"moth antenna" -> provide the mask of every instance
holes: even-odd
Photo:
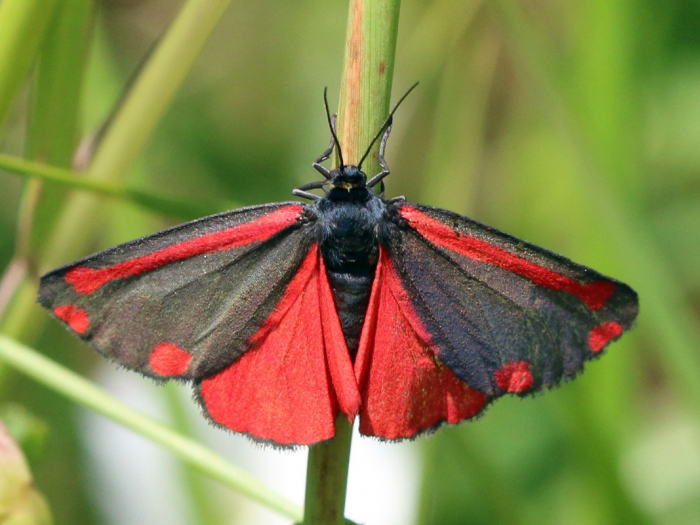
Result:
[[[324,102],[328,123],[329,127],[335,143],[337,147],[341,170],[344,166],[344,164],[341,147],[333,125],[329,108],[327,97],[327,86],[324,89]]]
[[[399,106],[419,83],[417,82],[412,86],[408,90],[399,100],[391,111],[384,123],[379,130],[371,142],[365,153],[357,166],[360,170],[362,164],[369,154],[374,144],[381,136],[386,128],[392,121],[393,116]]]

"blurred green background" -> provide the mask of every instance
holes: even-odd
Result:
[[[392,170],[386,193],[462,213],[557,252],[630,284],[640,294],[641,310],[637,328],[571,384],[531,399],[500,400],[479,421],[445,429],[402,450],[421,461],[413,492],[404,496],[417,524],[700,524],[700,106],[700,3],[696,0],[493,0],[403,0],[393,89],[398,96],[417,80],[422,83],[397,114],[387,156]],[[132,187],[184,198],[204,206],[223,199],[240,206],[289,199],[291,188],[318,178],[309,165],[328,142],[321,95],[324,86],[338,100],[348,4],[316,0],[290,2],[233,2],[125,182]],[[55,0],[64,11],[48,20],[38,63],[14,101],[0,131],[0,151],[69,167],[75,138],[87,144],[107,118],[127,80],[182,5],[174,0],[101,0],[91,12],[84,0]],[[18,432],[36,479],[59,524],[115,523],[90,487],[99,471],[86,451],[97,436],[73,404],[7,368],[0,375],[0,405],[13,402],[28,411]],[[96,197],[99,207],[70,230],[76,242],[57,252],[57,264],[162,228],[176,221],[123,201]],[[102,361],[38,309],[9,304],[1,328],[83,375],[90,376]],[[43,272],[57,219],[72,202],[65,191],[46,184],[32,227],[31,270]],[[15,253],[25,181],[16,175],[0,171],[0,268],[7,268]],[[158,497],[191,500],[196,524],[250,523],[214,512],[231,493],[207,488],[197,476],[184,474],[176,491],[160,491]],[[68,56],[88,60],[83,83],[72,69],[52,66],[52,54],[60,43],[76,47]],[[183,429],[192,424],[172,389],[152,390],[165,397],[163,412]],[[77,128],[61,129],[65,109],[78,108]],[[60,84],[47,91],[41,77],[51,72]],[[360,508],[353,520],[378,524]]]

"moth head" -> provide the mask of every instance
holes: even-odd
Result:
[[[331,171],[331,176],[330,183],[336,188],[341,188],[349,191],[354,188],[363,188],[366,186],[367,178],[365,173],[361,169],[356,166],[350,165],[342,166]]]

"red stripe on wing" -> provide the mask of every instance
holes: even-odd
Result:
[[[80,266],[68,270],[65,275],[66,282],[72,285],[79,294],[90,294],[111,281],[141,274],[171,263],[199,255],[228,249],[267,239],[295,222],[302,211],[302,205],[291,205],[265,215],[254,221],[241,224],[216,232],[207,234],[169,246],[161,250],[108,267],[98,269]]]
[[[355,364],[355,370],[363,400],[360,415],[360,430],[363,434],[393,439],[409,437],[442,421],[455,423],[474,416],[481,411],[487,399],[483,393],[472,389],[454,375],[437,357],[437,349],[431,345],[430,336],[414,309],[386,251],[380,247],[380,260],[375,272],[375,278]]]
[[[451,250],[471,259],[491,264],[529,279],[539,286],[575,295],[592,310],[598,310],[604,307],[607,301],[615,291],[614,283],[606,281],[599,281],[583,284],[547,268],[543,267],[473,236],[459,233],[415,208],[403,205],[400,209],[400,215],[407,220],[414,229],[433,244]]]
[[[206,408],[213,419],[232,430],[249,433],[260,438],[284,444],[310,444],[331,438],[335,431],[335,419],[339,406],[351,419],[359,404],[359,397],[349,356],[341,330],[339,339],[329,340],[337,337],[340,324],[331,299],[332,310],[327,310],[328,281],[320,261],[318,246],[314,245],[289,284],[274,311],[251,339],[252,349],[223,371],[203,381],[200,392]],[[345,411],[354,406],[352,414]]]

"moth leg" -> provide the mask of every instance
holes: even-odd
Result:
[[[315,194],[304,191],[300,189],[294,189],[292,192],[293,195],[308,199],[314,201],[318,201],[322,199],[323,198]]]
[[[378,155],[378,161],[381,167],[382,167],[382,171],[367,182],[366,186],[371,188],[378,183],[385,177],[390,174],[390,170],[388,165],[384,157],[385,150],[386,144],[390,134],[392,128],[392,124],[389,124],[384,134],[380,143]]]
[[[406,200],[405,196],[398,196],[393,198],[385,202],[388,204],[402,204],[406,202]]]
[[[315,181],[317,182],[312,182],[299,187],[298,189],[304,191],[302,190],[318,189],[323,188],[323,186],[327,184],[327,181]]]
[[[315,181],[317,182],[312,182],[295,189],[291,193],[298,196],[316,201],[320,200],[321,197],[311,193],[310,193],[305,190],[318,189],[322,188],[328,181]]]
[[[332,132],[329,146],[315,161],[312,165],[319,172],[327,179],[331,179],[330,171],[319,163],[323,162],[328,159],[331,155],[336,145],[335,138],[334,134]],[[337,114],[333,114],[331,118],[331,125],[334,132],[336,123]]]

